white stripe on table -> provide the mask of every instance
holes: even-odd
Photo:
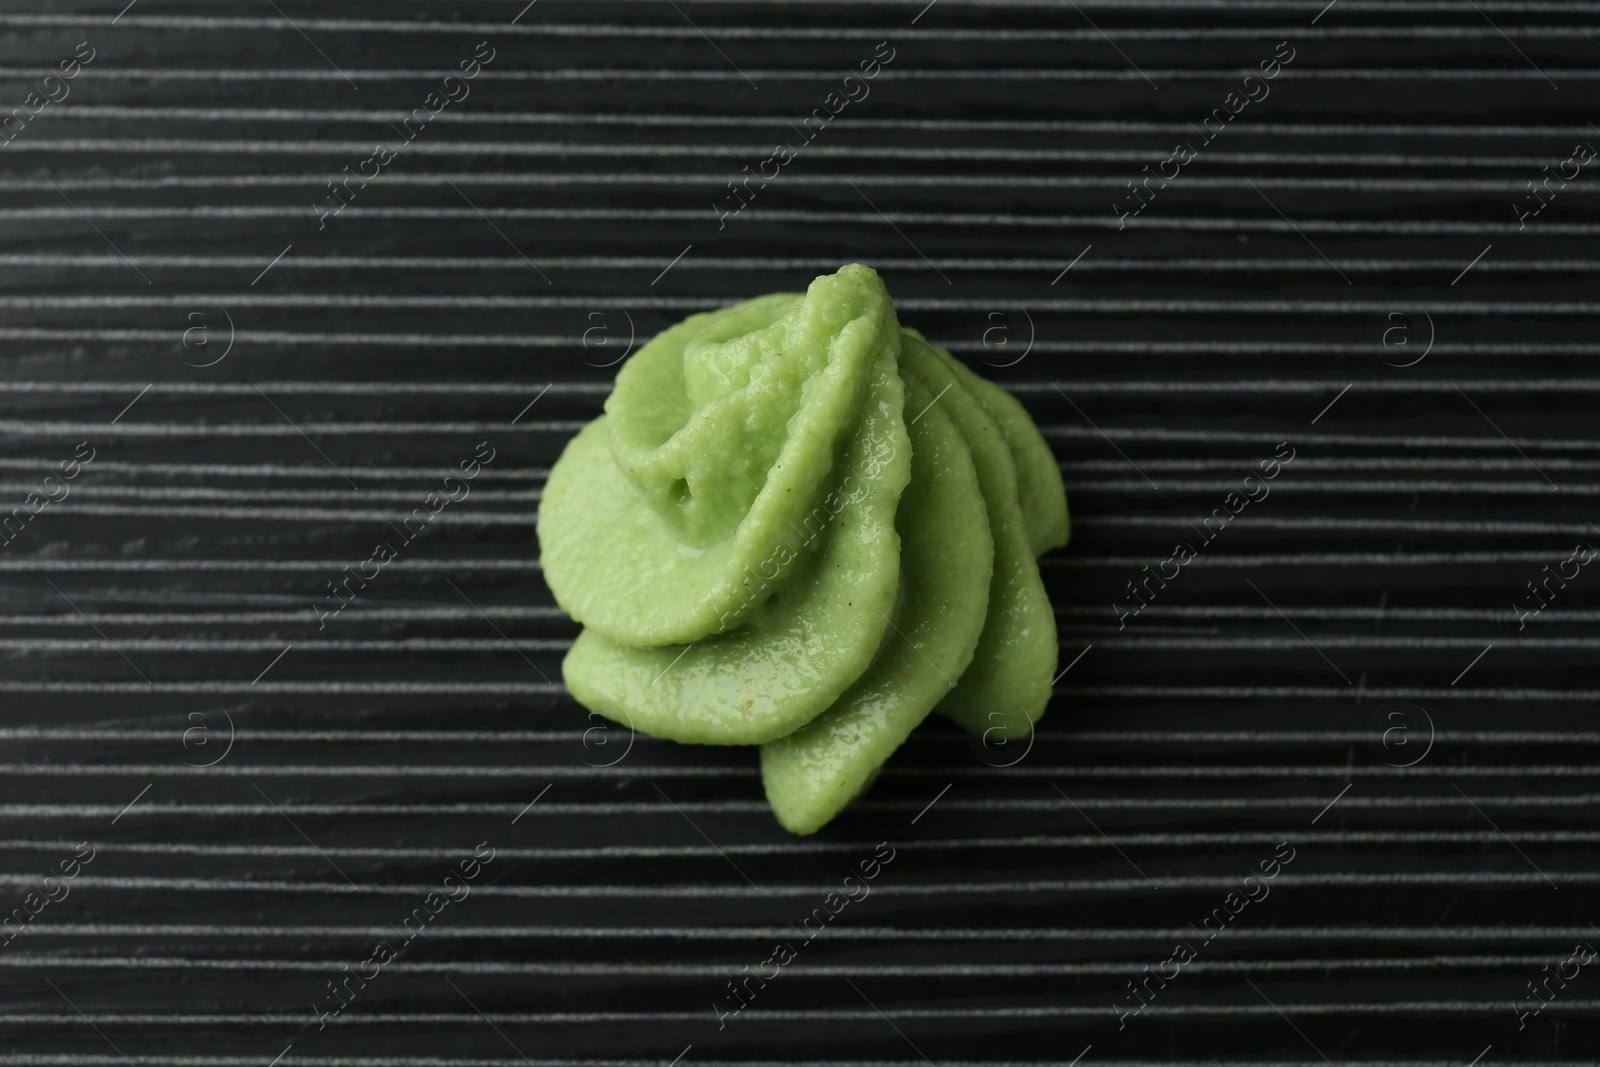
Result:
[[[63,102],[51,108],[53,122],[110,119],[153,119],[173,121],[271,121],[311,123],[402,121],[412,115],[404,109],[285,108],[92,105]],[[716,115],[630,112],[616,113],[496,111],[483,112],[447,110],[431,117],[430,122],[472,125],[607,125],[682,129],[695,127],[780,127],[794,119],[792,115]],[[1581,122],[1568,125],[1401,124],[1311,123],[1252,123],[1228,130],[1231,137],[1263,136],[1452,137],[1508,136],[1532,139],[1588,135],[1589,127]],[[1189,134],[1192,128],[1181,122],[1060,119],[1049,120],[859,117],[841,112],[830,125],[842,131],[894,129],[1041,132],[1079,132]]]
[[[292,380],[288,381],[259,381],[249,384],[218,382],[160,382],[149,387],[155,394],[254,396],[259,392],[322,395],[431,395],[476,394],[502,396],[521,387],[531,391],[537,388],[560,395],[607,396],[613,388],[609,382],[579,381],[520,382],[510,380],[475,382],[365,381],[328,380]],[[46,381],[11,380],[0,383],[0,392],[79,394],[122,393],[137,383],[101,380]]]
[[[422,435],[534,433],[541,432],[575,433],[588,423],[579,420],[505,422],[302,422],[298,426],[280,422],[238,423],[144,423],[133,421],[108,425],[103,422],[74,422],[14,419],[0,419],[0,434],[55,435],[106,437],[296,437],[308,434],[417,436]]]
[[[1366,480],[1352,479],[1319,481],[1286,479],[1272,484],[1271,492],[1332,494],[1353,493],[1447,493],[1490,496],[1511,494],[1574,495],[1592,496],[1600,492],[1600,484],[1571,484],[1555,485],[1545,482],[1507,482],[1416,480]],[[1100,481],[1070,480],[1065,484],[1068,492],[1201,492],[1223,494],[1241,488],[1242,478],[1231,479],[1164,479],[1158,488],[1135,478]]]
[[[1550,926],[1322,926],[1232,927],[1226,937],[1235,941],[1521,941],[1552,942],[1592,936],[1592,928],[1581,925],[1568,927]],[[794,931],[789,926],[482,926],[442,924],[429,930],[430,939],[631,939],[762,941],[789,936]],[[57,923],[35,929],[35,936],[68,938],[161,937],[331,939],[363,940],[388,937],[394,930],[389,926],[108,923]],[[1079,927],[1075,928],[879,927],[842,925],[830,931],[830,939],[900,941],[1165,941],[1191,936],[1191,927],[1155,928]]]
[[[671,173],[622,169],[595,173],[564,170],[545,172],[511,173],[473,172],[453,175],[409,173],[384,178],[387,186],[427,188],[466,184],[488,187],[530,188],[608,185],[721,188],[722,178],[706,173]],[[1480,192],[1513,195],[1520,191],[1516,179],[1267,177],[1259,178],[1221,176],[1188,178],[1184,189],[1241,189],[1252,186],[1290,190],[1338,189],[1356,192]],[[869,184],[892,187],[1070,189],[1104,189],[1114,180],[1107,176],[1077,175],[1035,176],[999,171],[983,175],[895,174],[802,174],[785,178],[786,186],[816,188]],[[131,190],[259,188],[316,188],[319,179],[313,175],[275,174],[138,179],[118,178],[81,178],[54,183],[60,190]],[[35,191],[49,187],[39,180],[0,178],[0,190]],[[1589,186],[1577,186],[1578,194],[1592,194],[1597,191]],[[34,150],[43,152],[51,142],[34,142]],[[485,151],[483,155],[516,155]],[[826,270],[838,266],[831,260]]]
[[[918,848],[932,851],[1013,847],[1035,849],[1129,847],[1174,848],[1274,845],[1284,840],[1282,831],[1256,833],[1130,834],[963,838],[918,840]],[[858,841],[739,844],[668,846],[623,846],[555,848],[496,848],[496,857],[545,860],[715,857],[721,852],[749,856],[858,852],[863,847]],[[178,843],[96,843],[98,852],[213,857],[269,857],[314,858],[325,856],[354,859],[410,860],[457,859],[465,855],[462,848],[384,848],[242,845],[193,845]],[[1383,844],[1390,845],[1493,844],[1507,839],[1491,829],[1478,832],[1454,831],[1394,831],[1317,833],[1304,840],[1309,845]],[[1511,840],[1527,844],[1593,844],[1600,841],[1600,831],[1513,831]],[[0,846],[20,850],[70,853],[78,843],[64,840],[3,840]]]
[[[470,34],[596,39],[695,40],[704,35],[692,26],[565,23],[525,23],[335,18],[304,18],[292,24],[279,19],[214,16],[140,15],[129,16],[123,24],[127,29],[288,31],[292,29],[348,33],[374,33],[407,35]],[[1453,39],[1498,38],[1501,32],[1489,25],[1394,25],[1383,26],[1201,27],[1169,28],[1117,27],[1117,37],[1137,40],[1250,39],[1290,36],[1309,38]],[[1102,41],[1099,30],[1044,27],[1024,29],[901,27],[894,31],[895,39],[969,42]],[[785,42],[791,40],[878,40],[885,35],[882,29],[841,26],[787,26],[719,25],[714,28],[718,38]],[[0,14],[0,26],[83,28],[104,25],[99,16]],[[1600,36],[1600,27],[1569,26],[1515,26],[1512,31],[1521,37],[1568,39]]]
[[[1530,552],[1389,553],[1369,552],[1355,553],[1307,553],[1272,555],[1248,555],[1202,554],[1186,563],[1185,568],[1230,569],[1260,567],[1344,566],[1359,567],[1473,566],[1487,564],[1538,564],[1561,562],[1549,552]],[[1111,557],[1059,556],[1051,555],[1038,560],[1041,570],[1072,569],[1126,569],[1132,576],[1151,562],[1150,558],[1133,556]]]
[[[354,309],[461,308],[517,310],[556,308],[594,309],[599,305],[639,309],[696,310],[723,307],[741,302],[738,295],[686,297],[632,296],[602,301],[592,296],[422,295],[216,292],[161,295],[120,294],[0,296],[0,307],[24,310],[103,308],[189,308],[197,306]],[[1395,301],[1063,299],[1026,301],[1030,311],[1070,314],[1132,314],[1384,315],[1395,311]],[[1472,301],[1432,301],[1428,310],[1439,315],[1600,315],[1600,302]],[[1222,390],[1269,392],[1316,392],[1330,387],[1324,380],[1230,381],[1154,383],[1134,381],[1088,384],[1089,391]],[[910,311],[985,311],[1008,305],[995,300],[907,298],[895,300],[895,308]],[[1374,379],[1358,383],[1383,391],[1450,391],[1450,382]],[[1530,385],[1510,385],[1514,388],[1552,389],[1558,381],[1538,378]],[[1577,379],[1567,382],[1572,388],[1590,390],[1600,387],[1594,379]]]
[[[881,215],[854,211],[764,210],[759,221],[769,224],[803,224],[836,223],[867,225],[884,220],[915,225],[1076,229],[1132,229],[1213,232],[1308,232],[1346,234],[1426,235],[1437,234],[1513,234],[1519,231],[1515,222],[1348,220],[1302,219],[1294,223],[1261,218],[1200,218],[1157,215],[1120,220],[1112,213],[1085,215],[1035,215],[888,211]],[[550,221],[681,221],[704,225],[716,215],[709,209],[509,208],[391,207],[350,206],[342,213],[343,217],[378,220],[407,219],[465,220],[477,217]],[[137,207],[88,205],[82,209],[40,207],[0,209],[0,219],[246,219],[291,218],[313,221],[317,217],[312,207],[278,206],[193,206]],[[1538,227],[1544,236],[1592,236],[1600,232],[1600,224],[1551,222]]]
[[[133,892],[148,891],[257,893],[261,894],[389,896],[420,899],[437,889],[430,883],[353,884],[341,881],[295,881],[268,879],[189,878],[80,874],[74,881],[74,890]],[[826,883],[753,885],[729,883],[725,885],[701,884],[616,885],[536,885],[482,884],[472,886],[476,895],[514,899],[820,899],[834,888]],[[1527,887],[1548,885],[1551,880],[1571,887],[1600,887],[1600,870],[1553,871],[1547,878],[1534,871],[1496,872],[1472,870],[1413,873],[1280,873],[1275,887],[1414,888],[1511,886]],[[980,882],[887,882],[874,885],[873,893],[899,897],[978,896],[989,894],[1104,893],[1148,890],[1151,886],[1142,879],[1042,879]],[[1163,875],[1162,890],[1231,891],[1240,879],[1224,876]],[[37,875],[0,873],[0,886],[29,887],[37,884]]]
[[[7,142],[12,153],[164,154],[285,157],[307,155],[340,156],[373,151],[369,140],[292,140],[207,138],[52,138]],[[762,144],[650,143],[611,143],[560,141],[492,140],[488,141],[408,142],[404,152],[417,156],[572,157],[726,158],[737,159],[758,158],[772,150]],[[806,156],[817,159],[883,159],[1012,162],[1075,162],[1148,163],[1152,152],[1138,149],[1044,149],[993,147],[900,146],[875,144],[806,146]],[[1524,169],[1549,163],[1546,156],[1466,156],[1377,153],[1238,152],[1215,151],[1207,159],[1220,166],[1240,164],[1416,168]],[[684,175],[714,186],[725,177],[708,175]],[[1102,187],[1115,182],[1111,177],[1092,178]],[[1509,178],[1500,188],[1516,188]],[[901,180],[893,174],[879,180]]]
[[[96,458],[91,469],[95,474],[109,472],[139,476],[190,475],[237,478],[255,478],[332,479],[341,477],[340,473],[324,465],[171,463],[161,462],[123,462]],[[456,473],[457,468],[444,465],[433,467],[384,466],[376,467],[346,465],[341,468],[344,473],[353,477],[401,480],[419,478],[433,478]],[[549,472],[547,467],[508,468],[480,468],[475,479],[541,482]],[[36,470],[42,473],[48,472],[50,464],[48,460],[0,457],[0,469]],[[1560,469],[1565,461],[1547,461],[1549,469]],[[0,613],[0,624],[5,617]]]
[[[136,807],[129,817],[155,817],[232,819],[251,816],[279,820],[284,813],[313,816],[397,817],[498,816],[518,814],[524,804],[456,803],[410,804],[285,803],[278,806],[241,804],[150,802]],[[746,815],[769,819],[771,808],[765,801],[678,801],[678,811],[659,803],[598,802],[578,804],[544,803],[531,810],[530,817],[596,817],[679,816],[680,811],[718,815]],[[1260,812],[1263,797],[1215,797],[1200,795],[1175,797],[1108,797],[1080,798],[1074,802],[1080,809],[1107,811],[1191,811],[1200,810]],[[1447,795],[1362,796],[1341,799],[1340,810],[1400,811],[1445,808],[1461,810],[1461,795],[1454,792]],[[1479,806],[1513,809],[1600,807],[1600,794],[1478,794],[1473,799]],[[55,818],[78,820],[118,814],[124,805],[68,804],[0,804],[0,818],[28,819]],[[979,800],[941,802],[941,809],[988,813],[1069,811],[1070,803],[1057,799],[987,798]],[[861,811],[915,813],[925,806],[925,801],[908,802],[865,799],[851,805]],[[1272,796],[1272,810],[1295,808],[1315,812],[1327,806],[1326,795],[1314,797]]]
[[[67,502],[55,505],[54,511],[63,514],[104,517],[147,518],[165,521],[188,519],[215,521],[307,523],[331,522],[354,523],[399,523],[413,516],[414,512],[398,511],[280,507],[150,506]],[[431,516],[429,525],[470,527],[515,526],[532,529],[536,520],[535,513],[487,513],[478,511],[436,513]],[[416,510],[423,510],[420,501]]]
[[[75,626],[86,620],[98,625],[198,625],[208,627],[222,625],[276,625],[305,622],[308,609],[247,612],[233,611],[150,612],[146,611],[36,614],[0,614],[0,626]],[[346,608],[340,618],[351,625],[366,622],[425,622],[468,621],[485,616],[500,619],[567,619],[560,607],[523,605],[505,606],[481,605],[481,613],[470,608],[437,607],[380,608],[355,605]],[[0,727],[0,736],[6,735]]]
[[[1456,622],[1503,621],[1508,613],[1505,607],[1489,609],[1389,607],[1381,611],[1376,607],[1331,607],[1319,605],[1297,605],[1290,609],[1297,617],[1375,622],[1382,618],[1398,621],[1430,622],[1435,621]],[[1149,605],[1142,613],[1154,618],[1187,619],[1273,619],[1278,617],[1274,611],[1264,608],[1228,605],[1182,606]],[[1540,615],[1540,623],[1600,623],[1600,610],[1553,609]],[[1106,607],[1063,606],[1056,609],[1060,617],[1104,619]]]
[[[1363,447],[1392,446],[1421,449],[1436,448],[1470,448],[1503,452],[1504,438],[1489,436],[1464,437],[1409,435],[1306,433],[1297,432],[1292,435],[1296,444]],[[1284,434],[1277,432],[1243,432],[1218,429],[1195,430],[1140,426],[1111,428],[1105,431],[1118,440],[1177,441],[1206,444],[1225,443],[1243,443],[1273,447],[1284,441]],[[1592,451],[1600,450],[1600,439],[1542,438],[1512,438],[1514,445],[1525,450]],[[1089,426],[1045,425],[1040,428],[1046,435],[1073,438],[1099,439],[1099,432]]]
[[[128,498],[143,500],[211,500],[285,502],[381,502],[420,503],[421,492],[395,489],[307,490],[276,488],[214,488],[207,486],[143,486],[94,482],[88,479],[75,487],[73,498],[59,502],[60,506],[70,508],[77,496]],[[528,489],[479,489],[470,496],[477,502],[509,503],[538,501],[543,491],[536,487]],[[38,489],[38,483],[11,483],[0,481],[0,493],[25,493]],[[442,474],[460,479],[462,473],[446,469]],[[447,511],[437,514],[436,518],[450,515]]]
[[[403,638],[382,640],[296,640],[295,645],[303,652],[492,652],[505,649],[508,641],[500,639],[440,638]],[[276,639],[245,640],[206,638],[176,639],[139,638],[119,638],[119,649],[149,652],[229,652],[280,651],[284,642]],[[86,639],[0,638],[0,651],[46,652],[93,652],[105,649],[105,641]],[[573,644],[567,639],[522,638],[509,641],[515,651],[564,652]],[[1579,644],[1570,646],[1562,641],[1542,641],[1536,647],[1587,647],[1589,642],[1574,638]],[[300,613],[299,621],[308,622],[316,616],[309,608]],[[1526,642],[1507,642],[1505,647],[1527,646]],[[1437,639],[1450,642],[1437,647],[1456,647],[1453,639]]]
[[[526,266],[520,257],[380,256],[302,256],[288,260],[278,270],[501,270]],[[1325,271],[1327,261],[1286,258],[1153,259],[1085,260],[1079,272],[1255,271]],[[754,270],[827,272],[839,267],[836,258],[707,257],[687,259],[676,269],[746,271]],[[125,261],[114,255],[45,253],[0,253],[0,266],[39,267],[125,268]],[[1013,258],[940,258],[930,261],[944,270],[986,272],[1043,272],[1059,266],[1062,260]],[[254,269],[260,267],[260,257],[144,254],[139,259],[145,266],[206,269]],[[1507,260],[1491,260],[1476,267],[1479,272],[1600,272],[1600,259]],[[600,256],[541,257],[546,266],[572,270],[653,269],[661,264],[660,257]],[[1345,259],[1334,261],[1345,271],[1387,273],[1446,271],[1460,266],[1458,260],[1397,260]],[[918,258],[873,257],[875,267],[882,270],[930,271],[929,261]],[[1433,351],[1473,352],[1488,348],[1520,348],[1529,346],[1448,345],[1440,342]],[[145,189],[163,186],[138,184],[138,179],[105,179],[129,184],[101,186],[107,188]],[[1308,345],[1309,350],[1354,351],[1358,345]],[[480,174],[451,176],[457,183],[497,176]],[[262,175],[238,176],[246,184],[264,184]],[[32,187],[0,179],[0,190]],[[66,180],[55,183],[63,189],[74,185]],[[1360,349],[1370,354],[1370,343]],[[285,178],[285,184],[302,180]]]
[[[1453,968],[1497,969],[1554,967],[1568,959],[1567,952],[1538,955],[1453,956],[1444,955],[1341,959],[1326,957],[1279,960],[1219,960],[1185,963],[1185,972],[1227,974],[1441,970]],[[235,971],[241,973],[339,973],[345,962],[322,959],[291,960],[236,957],[81,956],[13,953],[0,956],[0,968],[156,971]],[[386,973],[419,974],[660,977],[726,977],[729,963],[688,964],[656,963],[519,962],[487,960],[423,961],[398,960],[385,964]],[[784,973],[812,978],[865,977],[995,977],[1128,975],[1130,963],[1123,962],[978,964],[958,963],[836,965],[801,961],[787,966]],[[195,1026],[200,1025],[293,1025],[304,1022],[302,1015],[213,1015],[97,1013],[86,1017],[107,1024]],[[481,1016],[420,1013],[401,1015],[362,1015],[362,1023],[465,1023]],[[80,1021],[81,1016],[0,1013],[0,1025],[59,1024]],[[568,1014],[512,1014],[486,1016],[501,1021],[533,1024],[571,1019]],[[683,1017],[653,1012],[650,1017]]]
[[[1150,68],[1143,72],[1114,68],[1062,67],[1042,68],[901,68],[882,69],[876,77],[881,82],[1006,82],[1185,81],[1224,83],[1238,76],[1237,68]],[[727,82],[759,80],[832,84],[841,77],[838,69],[747,68],[742,71],[707,68],[586,68],[484,69],[476,76],[479,82]],[[194,82],[352,81],[425,83],[440,76],[438,70],[419,68],[350,68],[345,72],[318,67],[241,69],[225,68],[93,67],[80,71],[80,77],[101,81]],[[1285,68],[1277,75],[1281,80],[1332,81],[1546,81],[1541,72],[1514,67],[1436,69],[1409,64],[1395,67]],[[0,80],[24,81],[39,77],[48,67],[0,67]],[[1600,78],[1600,68],[1553,68],[1563,79],[1587,81]]]
[[[146,558],[89,559],[40,558],[36,559],[0,559],[0,573],[64,572],[119,573],[172,572],[227,572],[340,573],[350,560],[309,559],[293,560],[249,559],[168,559]],[[406,557],[385,564],[385,571],[401,570],[434,573],[450,573],[474,571],[539,571],[538,560],[517,558],[476,560],[459,558],[437,559]]]

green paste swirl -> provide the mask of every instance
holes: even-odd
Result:
[[[1054,621],[1035,556],[1067,543],[1067,503],[1055,458],[1020,403],[899,322],[880,278],[869,268],[854,264],[815,280],[804,294],[773,294],[683,320],[646,344],[622,366],[603,415],[578,432],[550,472],[537,521],[542,568],[559,605],[585,627],[562,664],[567,689],[586,707],[648,735],[690,743],[760,745],[763,782],[777,819],[796,834],[817,831],[855,796],[931,710],[991,738],[1025,736],[1048,702],[1058,654]]]

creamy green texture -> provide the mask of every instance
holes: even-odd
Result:
[[[1024,735],[1045,709],[1056,662],[1056,627],[1034,557],[1066,543],[1070,525],[1055,458],[1020,404],[912,330],[901,330],[882,280],[868,267],[852,265],[815,280],[804,294],[775,294],[689,318],[658,335],[623,365],[603,415],[577,434],[550,472],[537,521],[543,570],[559,605],[585,626],[562,666],[573,697],[594,711],[653,736],[694,743],[760,745],[763,785],[779,822],[795,833],[813,833],[847,805],[930,710],[992,737]]]

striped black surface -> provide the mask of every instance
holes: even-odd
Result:
[[[1599,577],[1567,559],[1596,537],[1596,171],[1529,189],[1599,136],[1596,3],[1133,0],[909,3],[372,1],[5,3],[0,116],[46,88],[57,97],[0,145],[0,477],[9,514],[75,453],[94,458],[3,545],[0,915],[89,842],[94,855],[0,951],[0,1064],[485,1065],[731,1063],[1508,1063],[1600,1058],[1600,978],[1578,945],[1598,941]],[[617,356],[688,311],[804,282],[851,259],[882,270],[904,318],[1020,395],[1059,452],[1077,520],[1073,546],[1044,560],[1069,670],[1030,750],[986,750],[938,723],[921,729],[862,802],[816,839],[789,839],[767,815],[751,753],[670,746],[601,730],[552,681],[571,633],[539,578],[532,525],[544,472],[565,439],[598,409]],[[327,593],[483,443],[495,458],[342,612]],[[482,41],[494,57],[334,218],[327,181],[366,160]],[[761,163],[873,53],[893,60],[734,218],[727,182]],[[882,843],[895,856],[812,942],[797,929]],[[1198,154],[1123,227],[1113,206],[1182,139]],[[478,847],[495,854],[408,945],[398,927]],[[1196,126],[1283,48],[1294,57],[1207,145]],[[1115,604],[1182,541],[1197,554],[1123,627]],[[767,961],[782,940],[798,955],[730,1019],[727,981]],[[1200,525],[1282,448],[1295,457],[1226,524]],[[319,1027],[343,968],[362,968],[380,941],[403,947]],[[41,79],[81,43],[94,57],[64,89]],[[1277,876],[1231,898],[1264,862]]]

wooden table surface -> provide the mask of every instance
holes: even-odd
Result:
[[[1600,828],[1600,607],[1596,312],[1600,4],[1430,0],[771,2],[155,0],[62,0],[0,6],[0,513],[0,917],[0,1065],[451,1067],[728,1063],[1439,1064],[1600,1061]],[[788,837],[765,810],[753,752],[672,746],[601,726],[559,688],[559,661],[574,631],[539,575],[533,524],[547,465],[601,403],[622,354],[689,312],[806,282],[853,260],[882,272],[903,318],[1021,397],[1060,456],[1076,522],[1072,546],[1043,560],[1067,669],[1032,745],[987,749],[930,722],[896,756],[868,796],[816,838]],[[403,527],[460,461],[490,456],[465,497]],[[829,910],[847,876],[878,854],[869,894]]]

